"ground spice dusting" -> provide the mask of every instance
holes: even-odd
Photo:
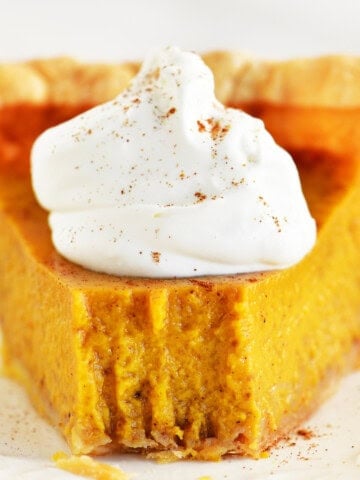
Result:
[[[258,196],[258,198],[262,203],[264,206],[268,206],[268,204],[265,200],[263,196]]]
[[[206,131],[205,125],[200,121],[198,119],[197,123],[198,127],[198,131],[201,133],[205,131]]]
[[[272,218],[276,227],[277,227],[277,230],[280,234],[282,230],[281,231],[280,223],[278,217],[274,216],[272,216]]]
[[[200,192],[195,192],[194,195],[197,199],[197,203],[201,202],[205,200],[206,200],[207,196],[204,193]]]
[[[222,126],[221,123],[213,118],[209,118],[205,120],[208,125],[208,129],[205,124],[199,120],[197,122],[198,130],[200,133],[205,132],[209,132],[211,136],[212,140],[222,140],[225,135],[229,130],[231,126]]]
[[[314,432],[308,429],[298,429],[296,433],[303,438],[307,440],[312,439],[314,436]]]
[[[214,119],[215,118],[210,118],[206,120],[209,125],[211,128],[210,133],[213,140],[219,139],[220,140],[224,137],[229,130],[230,126],[221,126],[220,122],[219,121]]]
[[[195,285],[197,285],[203,288],[207,291],[209,292],[213,290],[213,283],[209,281],[207,281],[196,279],[190,279],[190,282]]]
[[[245,178],[243,177],[238,181],[233,180],[231,183],[233,186],[237,186],[236,187],[245,183]]]
[[[161,254],[160,252],[152,251],[151,254],[152,258],[155,263],[159,263],[160,261]]]

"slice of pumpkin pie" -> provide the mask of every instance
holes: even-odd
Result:
[[[88,113],[43,135],[33,149],[33,182],[40,202],[51,212],[49,229],[48,212],[39,206],[32,189],[29,162],[31,144],[42,131],[118,94],[139,69],[134,63],[117,66],[84,65],[65,59],[42,61],[0,67],[0,280],[0,314],[8,372],[16,376],[26,387],[36,407],[61,430],[74,453],[103,453],[111,451],[171,452],[178,457],[217,459],[229,452],[257,457],[302,421],[327,397],[336,379],[359,364],[360,314],[360,121],[359,60],[339,57],[276,63],[257,62],[234,54],[216,53],[204,57],[215,74],[217,95],[227,105],[241,108],[262,118],[277,142],[291,153],[300,174],[304,195],[319,232],[313,249],[314,223],[304,202],[283,196],[285,191],[300,193],[290,158],[269,163],[263,147],[253,143],[257,135],[263,138],[260,123],[233,109],[225,120],[219,120],[211,109],[222,109],[217,103],[206,111],[204,73],[187,84],[188,91],[202,87],[179,118],[182,97],[166,98],[157,90],[164,79],[162,67],[141,71],[149,80],[146,108],[138,118],[133,114],[145,100],[130,88],[123,93],[129,104],[110,101],[111,111],[99,106],[103,118],[88,125]],[[186,170],[176,163],[189,150],[171,137],[177,122],[188,127],[186,140],[210,154],[200,162],[187,158]],[[139,128],[135,149],[138,161],[132,161],[130,128],[138,127],[143,117],[156,116],[158,124]],[[157,155],[158,175],[146,189],[139,179],[144,178],[150,154]],[[122,185],[109,153],[108,140],[121,146]],[[234,131],[237,142],[233,159],[222,148]],[[187,188],[179,209],[177,193],[171,194],[175,179]],[[185,65],[172,65],[173,93]],[[161,155],[142,141],[150,136],[161,141]],[[112,129],[113,110],[121,110],[121,125]],[[247,188],[253,196],[251,202],[236,196]],[[157,194],[163,189],[168,196],[159,209]],[[178,221],[173,231],[168,225],[170,210]],[[242,131],[235,129],[233,116],[243,118]],[[174,152],[172,169],[162,152]],[[104,182],[111,182],[106,196],[101,188]],[[244,235],[236,237],[239,224],[244,225]],[[209,181],[205,184],[198,180],[201,172]],[[234,178],[232,168],[245,173]],[[179,244],[177,239],[185,237],[188,244]],[[197,109],[205,106],[205,112],[199,117]],[[252,137],[241,136],[248,127]],[[158,208],[149,208],[149,197]],[[263,194],[253,186],[264,185]],[[256,224],[256,234],[248,232]]]

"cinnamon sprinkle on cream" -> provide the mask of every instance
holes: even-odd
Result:
[[[201,202],[205,200],[206,200],[207,196],[203,193],[198,191],[199,192],[195,192],[194,195],[197,199],[197,203]]]
[[[161,252],[160,254],[160,252],[152,251],[151,254],[152,258],[155,263],[160,263]]]

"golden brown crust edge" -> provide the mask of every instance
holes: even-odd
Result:
[[[72,58],[60,57],[59,58],[34,60],[26,63],[4,64],[0,65],[0,106],[22,103],[49,104],[69,104],[90,105],[107,101],[115,96],[126,87],[131,79],[136,73],[139,67],[137,63],[109,64],[87,64],[78,62]]]
[[[228,70],[230,74],[232,83],[232,89],[227,91],[226,101],[235,104],[254,103],[275,103],[290,106],[317,107],[333,107],[344,108],[360,106],[360,58],[348,56],[332,56],[272,62],[243,57],[241,61],[236,61],[236,56],[222,52],[218,53],[214,52],[204,57],[210,67],[216,71],[223,65],[229,65]]]
[[[222,102],[237,105],[248,103],[274,103],[291,106],[328,107],[348,108],[360,106],[360,58],[348,56],[332,56],[282,61],[267,61],[255,59],[240,53],[220,51],[206,54],[202,57],[214,72],[217,96]],[[0,65],[0,106],[24,102],[43,104],[59,104],[63,103],[89,105],[103,102],[114,97],[125,88],[140,66],[136,63],[108,64],[84,64],[70,58],[54,58],[20,63]]]

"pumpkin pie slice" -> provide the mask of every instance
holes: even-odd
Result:
[[[262,118],[277,142],[291,152],[299,170],[306,199],[319,228],[315,248],[299,264],[284,270],[263,273],[167,280],[121,277],[91,272],[62,258],[52,246],[46,212],[37,204],[30,184],[29,153],[33,141],[43,130],[119,93],[137,71],[138,65],[85,65],[66,58],[0,66],[0,317],[4,340],[6,369],[24,385],[38,410],[60,429],[75,454],[135,451],[157,454],[165,458],[191,457],[215,460],[228,453],[258,457],[312,413],[328,395],[339,377],[360,364],[360,59],[336,57],[274,63],[260,62],[232,53],[213,53],[204,57],[214,71],[218,98],[228,105],[241,108]]]

